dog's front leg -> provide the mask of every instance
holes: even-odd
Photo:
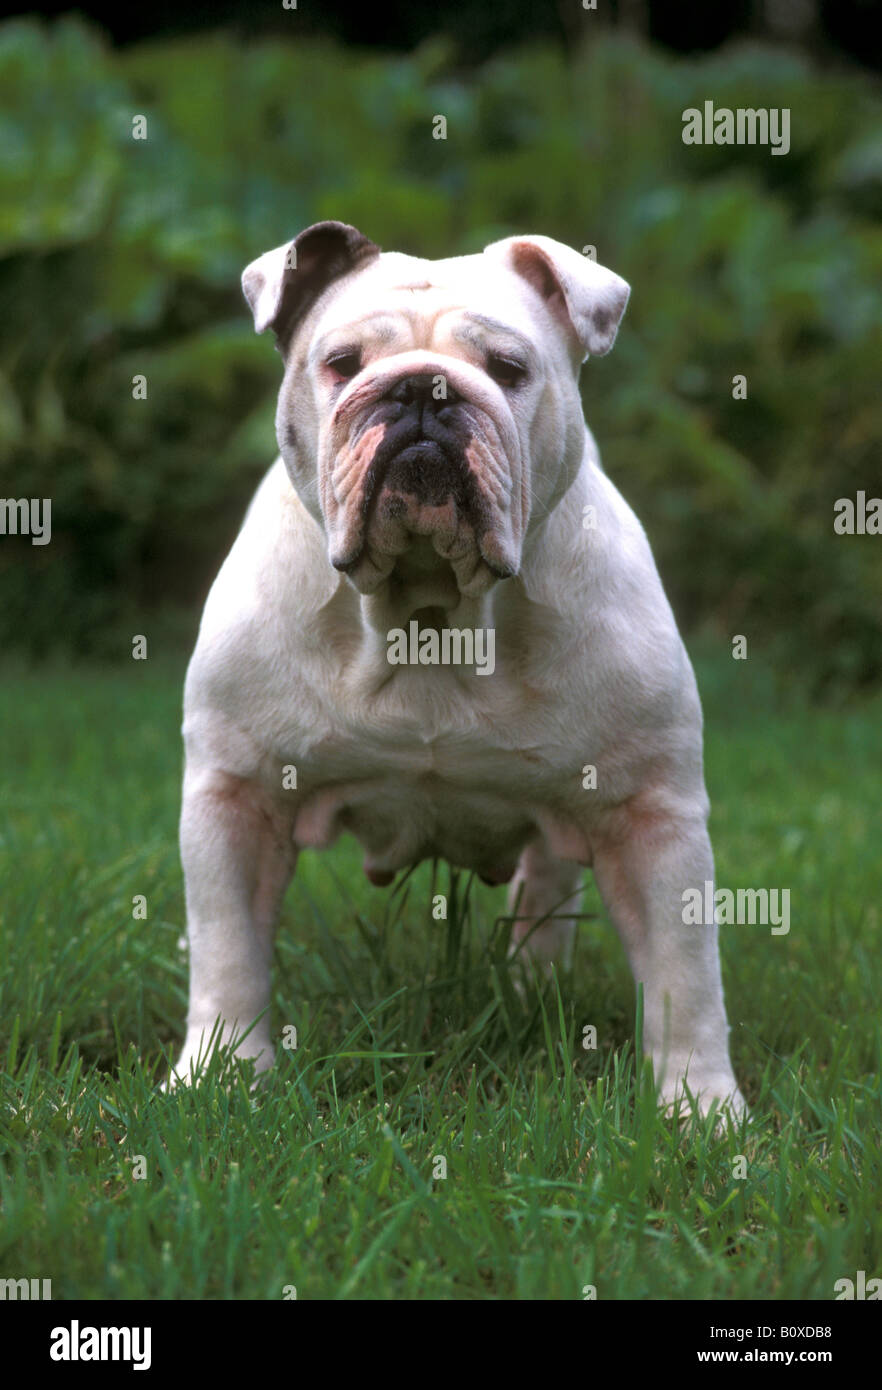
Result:
[[[235,1050],[239,1057],[254,1058],[259,1072],[272,1066],[274,1052],[269,1031],[270,965],[276,917],[296,860],[289,818],[260,786],[222,772],[189,772],[185,776],[180,836],[185,881],[190,961],[190,999],[185,1046],[175,1069],[178,1079],[187,1080],[198,1061],[204,1061],[214,1032],[216,1044],[229,1044],[250,1028],[259,1015],[263,1015]]]
[[[671,811],[640,797],[610,813],[602,834],[595,839],[594,872],[599,889],[628,954],[636,983],[644,987],[644,1049],[652,1058],[662,1102],[670,1104],[686,1082],[703,1114],[715,1098],[739,1114],[745,1107],[731,1067],[715,923],[698,925],[684,923],[684,890],[699,889],[704,900],[705,885],[714,881],[713,857],[704,814]]]

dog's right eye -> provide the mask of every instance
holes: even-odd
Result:
[[[344,380],[352,378],[361,370],[362,362],[361,349],[349,349],[335,353],[326,359],[326,364],[339,380]]]

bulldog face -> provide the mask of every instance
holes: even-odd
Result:
[[[531,521],[547,514],[574,479],[584,448],[584,427],[577,386],[578,366],[587,355],[605,353],[612,345],[629,293],[624,281],[568,248],[542,237],[508,238],[475,255],[432,262],[396,253],[384,254],[353,227],[322,222],[247,267],[242,283],[259,331],[272,326],[286,366],[277,413],[277,436],[292,482],[327,536],[329,562],[366,595],[404,573],[443,569],[449,577],[449,607],[461,596],[478,596],[499,580],[517,574]]]

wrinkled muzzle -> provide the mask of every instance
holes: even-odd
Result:
[[[408,351],[359,373],[339,398],[319,442],[320,498],[329,540],[329,559],[364,593],[371,593],[391,574],[397,560],[419,536],[429,538],[437,555],[451,564],[460,592],[477,597],[499,579],[518,573],[527,518],[527,491],[518,436],[504,393],[479,370],[459,360]]]

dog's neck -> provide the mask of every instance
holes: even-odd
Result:
[[[385,632],[391,627],[404,626],[416,617],[422,625],[453,625],[457,622],[469,623],[478,618],[483,607],[482,599],[468,599],[460,592],[451,565],[437,555],[428,540],[419,540],[400,556],[387,580],[374,592],[360,598],[365,625],[373,630]]]
[[[420,632],[427,630],[490,628],[494,625],[493,591],[478,597],[468,597],[461,594],[454,582],[451,586],[446,577],[422,575],[417,582],[405,583],[391,579],[375,592],[359,598],[365,633],[374,633],[385,643],[392,629],[408,629],[415,621]]]

